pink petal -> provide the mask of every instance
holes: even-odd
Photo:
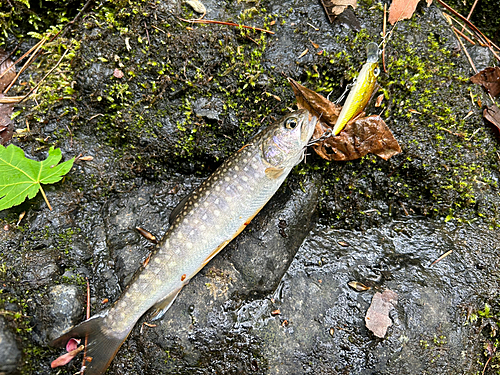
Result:
[[[59,357],[51,363],[51,368],[55,368],[61,366],[62,366],[68,363],[80,352],[84,349],[84,345],[82,345],[77,348]]]

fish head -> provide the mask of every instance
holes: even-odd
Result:
[[[302,109],[287,115],[269,127],[263,135],[262,150],[262,158],[273,167],[280,168],[292,167],[299,163],[302,159],[307,145],[311,138],[318,120],[308,110]]]

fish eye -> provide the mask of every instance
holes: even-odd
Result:
[[[285,127],[288,129],[294,129],[297,125],[297,120],[294,118],[288,118],[285,123]]]
[[[380,73],[380,69],[377,67],[375,68],[373,73],[376,78]]]

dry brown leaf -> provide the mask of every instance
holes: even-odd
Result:
[[[6,52],[0,49],[0,75],[2,75],[6,70],[10,70],[0,79],[0,93],[3,93],[4,89],[9,86],[12,81],[16,75],[15,71],[15,67],[13,67],[13,63],[11,59],[6,57],[10,55]]]
[[[382,293],[377,292],[373,297],[371,304],[365,316],[365,323],[367,328],[376,336],[380,338],[384,338],[387,331],[388,327],[392,325],[392,321],[389,317],[389,313],[397,303],[398,295],[394,292],[390,290],[386,290]]]
[[[499,136],[500,138],[500,109],[495,104],[484,109],[483,113],[483,117],[489,122],[496,127],[495,132],[498,138]]]
[[[13,104],[0,104],[0,145],[4,145],[11,140],[13,133],[13,124],[11,118],[13,111]],[[4,97],[1,93],[0,98]]]
[[[415,11],[419,0],[393,0],[390,7],[389,12],[388,22],[393,25],[398,21],[406,19],[410,19]],[[427,7],[432,3],[432,0],[427,0]]]
[[[288,78],[294,92],[297,100],[297,104],[300,109],[304,108],[319,118],[321,122],[325,122],[332,127],[335,123],[341,110],[341,106],[334,104],[319,94],[303,86],[292,79]],[[312,136],[316,138],[318,137]]]
[[[327,138],[322,142],[317,143],[313,147],[318,154],[323,158],[327,160],[345,161],[358,159],[370,153],[372,153],[386,160],[395,155],[401,152],[401,148],[390,130],[380,116],[372,116],[360,118],[347,124],[343,131],[337,136]]]
[[[482,87],[494,97],[498,96],[500,93],[500,67],[488,67],[469,78],[472,83],[481,85]]]
[[[357,6],[357,0],[320,0],[330,21],[331,22],[349,6],[352,6],[355,10]]]

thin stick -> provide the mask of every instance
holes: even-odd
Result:
[[[453,30],[465,39],[470,43],[474,45],[477,44],[469,38],[454,26],[452,26]]]
[[[43,83],[46,78],[54,71],[61,62],[62,60],[66,55],[69,51],[69,49],[67,49],[56,64],[42,79],[29,93],[25,96],[24,97],[19,103],[23,102],[27,98],[39,87],[41,83]]]
[[[86,319],[90,319],[90,287],[88,279],[88,277],[85,277],[87,286],[87,300],[86,315]],[[80,373],[83,374],[85,367],[87,355],[88,335],[86,335],[85,338],[84,353],[83,357],[82,366]]]
[[[247,29],[251,29],[271,34],[276,34],[272,31],[266,30],[261,28],[244,25],[238,24],[231,22],[227,22],[212,20],[206,20],[196,19],[188,20],[178,17],[177,17],[179,20],[190,23],[212,24],[217,24],[231,26],[246,28]]]
[[[440,261],[449,255],[453,252],[453,250],[449,250],[449,251],[445,253],[442,255],[432,263],[429,267],[433,267],[432,266]]]
[[[4,94],[6,94],[17,80],[20,75],[24,72],[33,60],[35,58],[36,54],[46,41],[46,38],[43,38],[37,45],[35,50],[20,70],[16,75],[16,76],[11,82],[8,87],[4,90]],[[7,71],[10,70],[9,68]]]
[[[52,208],[42,187],[40,184],[40,190],[46,203],[49,208],[50,211],[52,211]]]
[[[455,30],[455,29],[452,25],[452,23],[449,15],[443,13],[448,23],[452,28],[452,30],[462,48],[468,59],[470,64],[473,69],[476,74],[477,72],[477,70],[466,48],[461,40],[461,39]]]
[[[384,3],[384,8],[383,27],[383,33],[382,52],[382,57],[383,69],[386,74],[387,72],[387,71],[385,63],[385,48],[386,44],[385,39],[386,34],[387,16],[387,4]]]
[[[74,19],[66,24],[63,30],[64,30],[60,36],[63,37],[66,33],[68,29],[69,25],[74,24],[81,16],[87,9],[89,6],[94,0],[88,0],[87,2],[77,15],[76,15]],[[57,38],[57,35],[56,36]]]
[[[29,50],[18,59],[15,61],[11,67],[11,68],[15,66],[17,63],[21,61],[35,49],[38,48],[39,44],[44,40],[42,39]],[[0,79],[7,73],[10,69],[9,69],[0,74]]]
[[[490,46],[492,44],[491,43],[487,37],[475,26],[466,18],[452,8],[441,0],[435,0],[438,2],[448,10],[458,17],[463,21],[475,32],[482,37],[486,45]]]
[[[467,20],[469,20],[474,10],[476,5],[477,5],[478,0],[475,0],[475,1],[467,17]]]

